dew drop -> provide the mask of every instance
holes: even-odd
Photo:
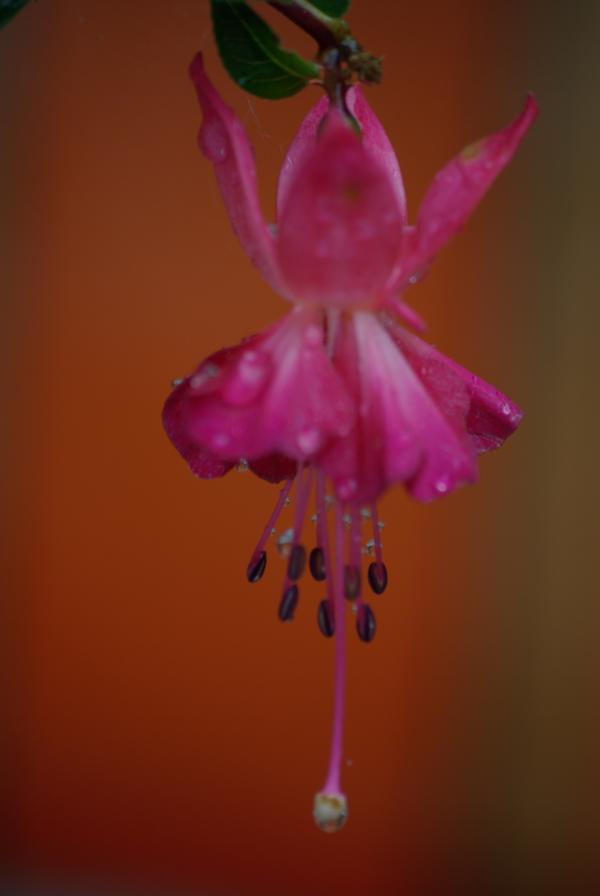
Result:
[[[244,458],[240,458],[240,459],[236,466],[236,471],[240,473],[247,472],[249,468],[249,464],[248,460]]]
[[[317,428],[307,428],[299,433],[296,438],[298,446],[301,452],[306,455],[311,455],[318,451],[321,444],[321,434]]]
[[[435,484],[435,489],[438,493],[443,494],[448,491],[448,483],[446,479],[440,478]]]
[[[210,119],[205,121],[200,133],[200,142],[202,151],[209,160],[214,163],[224,162],[227,157],[229,149],[229,139],[225,129],[221,122],[217,119]]]
[[[323,332],[322,328],[315,324],[310,324],[305,331],[304,336],[306,344],[311,347],[317,347],[323,343]]]
[[[248,565],[246,574],[249,582],[254,583],[258,582],[262,577],[265,571],[267,563],[267,553],[263,550],[258,556],[251,559]]]
[[[358,485],[357,481],[353,478],[349,478],[337,484],[337,491],[340,498],[343,501],[349,500],[353,496],[357,489]]]
[[[171,388],[176,388],[181,385],[184,381],[184,378],[174,378],[171,382]]]
[[[298,586],[294,584],[284,590],[279,606],[278,611],[279,619],[283,622],[290,621],[292,620],[297,606],[299,595],[299,591]]]

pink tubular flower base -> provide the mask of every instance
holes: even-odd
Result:
[[[247,566],[248,581],[258,582],[267,567],[266,544],[295,484],[295,521],[284,542],[288,559],[279,610],[281,621],[292,619],[300,597],[298,583],[307,565],[314,579],[326,582],[327,595],[317,609],[320,632],[336,639],[336,680],[331,760],[324,788],[315,799],[315,820],[325,830],[335,830],[344,823],[348,810],[340,785],[345,654],[343,616],[345,603],[352,605],[359,637],[369,643],[376,633],[375,615],[363,595],[362,555],[373,553],[365,579],[373,593],[382,594],[388,582],[375,503],[388,487],[400,481],[417,501],[430,501],[477,479],[477,454],[499,447],[518,426],[522,413],[507,397],[431,347],[401,324],[423,332],[424,322],[405,302],[404,290],[419,279],[440,249],[460,228],[515,151],[538,112],[534,99],[528,96],[523,112],[505,129],[467,148],[441,170],[425,195],[413,227],[407,224],[406,200],[399,166],[386,134],[358,87],[348,90],[346,105],[360,126],[360,137],[325,97],[307,114],[284,160],[278,186],[276,227],[268,228],[260,210],[252,150],[241,124],[211,86],[198,55],[190,70],[203,113],[199,145],[212,164],[233,227],[249,257],[270,284],[294,305],[288,315],[265,331],[210,356],[193,373],[177,383],[165,405],[163,419],[167,433],[196,476],[217,478],[241,463],[267,481],[284,483],[274,510]],[[308,557],[302,542],[302,528],[314,485],[316,542]],[[372,525],[372,538],[364,549],[362,527]],[[329,506],[334,508],[333,540],[326,520]]]

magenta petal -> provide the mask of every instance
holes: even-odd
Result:
[[[465,420],[469,405],[467,390],[457,375],[451,383],[446,377],[445,393],[431,394],[377,318],[372,313],[358,312],[351,321],[344,324],[336,350],[336,364],[354,397],[359,411],[358,424],[347,439],[335,441],[319,461],[333,481],[339,498],[357,503],[371,503],[391,484],[402,480],[416,500],[427,501],[448,493],[458,486],[476,479],[475,449],[466,431]]]
[[[279,223],[278,252],[282,276],[289,290],[296,298],[331,305],[375,304],[383,286],[389,278],[396,261],[402,232],[402,211],[389,184],[389,175],[370,156],[355,133],[335,111],[330,113],[312,153],[307,153],[287,191]]]
[[[170,393],[163,410],[163,425],[170,440],[189,466],[193,474],[199,477],[208,479],[221,477],[230,470],[233,464],[224,461],[216,457],[201,446],[196,441],[190,437],[186,423],[187,402],[186,398],[188,390],[187,381],[183,381]]]
[[[278,324],[248,341],[211,357],[179,387],[181,403],[178,407],[178,423],[176,447],[193,445],[229,464],[245,458],[260,476],[271,479],[286,478],[290,471],[290,461],[310,461],[334,437],[340,437],[353,426],[354,410],[342,381],[331,363],[323,346],[324,333],[320,313],[312,309],[296,309]],[[165,423],[170,434],[171,410],[165,410]]]
[[[527,98],[523,111],[505,129],[466,148],[437,174],[427,192],[419,209],[416,227],[405,236],[400,267],[394,278],[392,288],[403,289],[413,275],[417,274],[463,225],[498,175],[509,162],[538,113],[538,106],[530,94]]]
[[[453,391],[458,381],[465,388],[469,397],[469,405],[465,421],[467,431],[476,449],[480,453],[498,448],[518,428],[523,416],[521,409],[501,392],[401,327],[387,324],[393,339],[442,409],[450,407],[453,402]]]
[[[274,240],[263,218],[258,197],[255,166],[252,148],[242,124],[232,110],[224,104],[204,72],[202,54],[198,53],[192,62],[190,72],[203,113],[203,120],[198,139],[201,150],[213,164],[216,177],[233,229],[251,260],[271,285],[276,289],[281,289],[274,247]]]

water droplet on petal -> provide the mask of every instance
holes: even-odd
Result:
[[[247,568],[247,578],[250,583],[256,583],[261,579],[265,571],[267,563],[267,553],[263,549],[257,557],[251,558]]]
[[[247,472],[249,468],[249,464],[248,460],[244,458],[240,458],[240,459],[236,466],[236,471],[240,473]]]
[[[281,599],[278,610],[279,619],[283,622],[290,621],[292,620],[297,606],[299,595],[299,591],[298,586],[294,584],[287,588],[284,592]]]
[[[505,416],[509,416],[511,413],[511,409],[507,402],[502,405],[501,411]]]
[[[190,387],[195,390],[202,388],[208,382],[216,378],[220,372],[219,368],[215,364],[208,362],[190,379]]]
[[[447,480],[441,477],[435,484],[435,489],[438,493],[443,494],[447,492],[449,486]]]
[[[355,493],[358,487],[357,481],[353,478],[349,478],[338,483],[337,484],[336,488],[339,498],[343,501],[349,500]]]
[[[301,452],[306,455],[312,455],[318,451],[321,445],[321,434],[317,428],[307,428],[299,433],[296,438],[298,446]]]
[[[348,814],[348,807],[346,797],[342,794],[317,793],[315,796],[313,810],[313,817],[317,826],[323,831],[328,833],[335,832],[341,829],[347,820]]]
[[[215,433],[211,439],[213,448],[217,450],[226,448],[230,442],[230,436],[226,433]]]
[[[204,122],[200,134],[200,145],[203,152],[210,161],[216,164],[222,162],[227,158],[229,150],[229,139],[226,131],[221,122],[217,119],[209,119]]]
[[[316,324],[311,324],[305,329],[304,337],[306,344],[312,347],[317,347],[323,343],[323,329]]]
[[[171,382],[171,388],[175,388],[182,384],[184,382],[184,378],[174,378]]]

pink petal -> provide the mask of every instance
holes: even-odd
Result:
[[[349,89],[346,98],[348,109],[357,120],[361,128],[361,137],[362,143],[369,156],[387,172],[389,179],[389,188],[395,194],[404,222],[406,218],[406,198],[401,174],[397,159],[390,142],[381,124],[365,98],[361,87],[358,85]],[[290,187],[300,166],[313,151],[317,140],[318,129],[329,108],[329,99],[323,96],[311,109],[304,119],[287,152],[280,173],[277,194],[277,207],[279,216],[285,204]]]
[[[279,224],[278,254],[283,278],[289,290],[298,300],[319,302],[326,305],[376,304],[380,291],[389,278],[395,263],[402,230],[402,211],[389,184],[389,176],[371,157],[357,136],[335,111],[331,111],[313,152],[305,156],[287,193]]]
[[[518,427],[524,414],[518,406],[499,390],[482,380],[417,337],[398,326],[388,322],[388,329],[401,351],[440,406],[445,408],[452,404],[452,393],[457,381],[465,388],[469,397],[469,405],[465,422],[467,431],[476,449],[480,453],[498,448]]]
[[[475,481],[477,474],[474,448],[466,432],[465,420],[469,405],[468,390],[457,375],[451,383],[448,377],[436,395],[431,394],[377,318],[369,312],[357,312],[351,321],[343,324],[336,350],[336,365],[353,396],[359,410],[358,424],[348,438],[336,440],[324,453],[318,462],[332,479],[339,499],[357,504],[374,502],[390,484],[402,481],[416,500],[428,501],[447,493],[463,483]]]
[[[294,310],[278,324],[248,341],[211,357],[179,387],[181,403],[177,405],[177,447],[192,445],[227,463],[233,463],[242,458],[247,459],[258,474],[272,480],[288,477],[292,468],[290,462],[310,461],[332,437],[340,437],[352,427],[354,410],[341,380],[330,361],[323,345],[324,329],[319,311],[304,308]],[[165,424],[170,436],[173,432],[170,397],[165,412]]]
[[[405,287],[413,275],[418,275],[434,256],[464,224],[500,172],[508,164],[538,113],[538,107],[533,97],[529,94],[522,113],[503,130],[464,149],[461,154],[452,160],[437,174],[427,192],[419,209],[416,227],[405,235],[400,268],[396,273],[391,288],[400,289]]]
[[[203,120],[198,139],[202,152],[213,164],[218,185],[234,231],[251,260],[275,290],[280,288],[280,283],[273,238],[263,218],[258,197],[255,166],[252,149],[244,128],[232,110],[224,104],[204,72],[202,54],[198,53],[192,62],[190,72],[203,113]]]

